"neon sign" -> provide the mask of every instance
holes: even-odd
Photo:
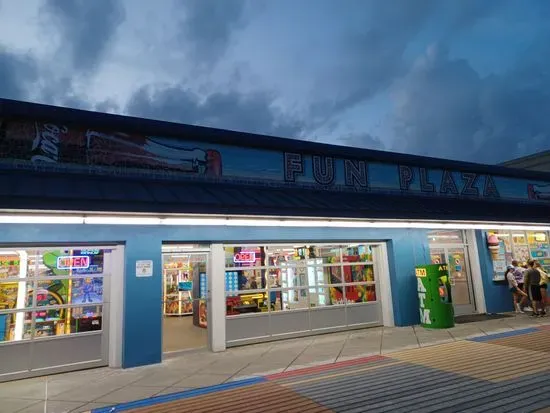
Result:
[[[241,263],[239,264],[248,263],[254,263],[256,260],[256,255],[254,251],[241,251],[237,253],[233,256],[234,263]]]
[[[90,265],[90,256],[61,256],[57,258],[57,269],[65,270],[74,269],[88,269]]]

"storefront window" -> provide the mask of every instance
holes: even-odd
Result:
[[[344,267],[345,275],[345,281],[348,282],[375,282],[374,275],[374,269],[372,265],[352,265]]]
[[[367,244],[327,245],[304,245],[297,244],[251,247],[239,247],[231,246],[225,247],[226,255],[226,276],[225,285],[228,316],[269,311],[285,311],[337,305],[343,305],[376,301],[375,276],[372,247]],[[252,250],[261,251],[263,255],[260,267],[246,269],[235,266],[235,262],[229,259],[237,251]]]
[[[505,253],[504,260],[506,265],[510,265],[512,260],[516,260],[523,265],[530,259],[537,259],[546,271],[550,271],[550,245],[548,232],[544,231],[533,231],[527,232],[514,230],[510,231],[488,231],[489,234],[495,234],[499,240],[503,242],[505,249]],[[499,268],[502,273],[505,271]],[[504,274],[498,274],[502,277]]]
[[[101,330],[102,320],[104,261],[104,251],[100,249],[25,250],[0,252],[0,341],[15,341]]]
[[[348,304],[353,303],[362,303],[367,302],[376,301],[376,290],[374,285],[362,284],[356,284],[358,285],[346,286],[346,295],[345,299]]]
[[[265,247],[261,246],[244,246],[240,247],[225,247],[225,260],[227,268],[241,268],[262,267],[266,266],[266,254]]]
[[[439,244],[461,244],[465,243],[464,231],[460,230],[436,230],[428,232],[428,239],[430,243]]]

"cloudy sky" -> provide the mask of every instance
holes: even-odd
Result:
[[[0,96],[10,98],[295,138],[463,160],[492,163],[550,148],[550,19],[550,0],[157,0],[0,0]]]

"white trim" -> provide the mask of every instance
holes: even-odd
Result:
[[[111,277],[109,277],[110,292],[109,296],[110,302],[108,303],[109,325],[109,334],[108,338],[109,342],[109,351],[108,355],[109,367],[119,368],[122,367],[123,339],[124,295],[124,283],[126,271],[125,270],[125,250],[124,246],[120,245],[112,249],[110,258],[111,266]]]
[[[210,350],[214,352],[221,352],[226,350],[226,322],[225,317],[226,309],[225,286],[225,251],[222,243],[211,244],[210,255],[208,262],[207,279],[208,292],[207,290],[207,313],[208,345]]]
[[[19,213],[8,210],[0,210],[0,224],[76,224],[99,225],[152,225],[195,226],[280,227],[321,227],[344,228],[394,228],[468,230],[472,229],[491,230],[511,230],[550,231],[550,223],[531,223],[476,221],[446,220],[420,220],[416,221],[404,220],[351,219],[338,219],[323,217],[310,218],[302,217],[295,217],[218,215],[203,215],[181,214],[174,215],[158,214],[140,214],[122,213],[109,215],[83,211],[71,213],[64,213],[60,211],[26,211]]]
[[[395,325],[393,309],[393,305],[392,292],[388,259],[387,247],[386,243],[379,243],[374,250],[375,256],[373,260],[375,263],[375,273],[378,285],[377,297],[377,301],[381,303],[382,320],[384,327],[392,327]]]
[[[477,313],[483,314],[487,313],[482,276],[483,276],[481,269],[478,246],[476,240],[475,230],[468,230],[466,233],[466,239],[468,247],[468,253],[470,260],[470,269],[473,291],[474,289],[474,295]]]

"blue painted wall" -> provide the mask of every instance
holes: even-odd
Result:
[[[480,264],[487,312],[490,313],[507,312],[513,310],[512,297],[505,282],[492,282],[493,270],[493,264],[491,256],[487,246],[487,235],[485,231],[477,231],[476,233],[476,240],[479,253]]]
[[[426,230],[313,228],[190,227],[144,226],[68,225],[3,225],[0,234],[0,243],[65,243],[84,244],[88,242],[106,243],[125,242],[125,259],[124,302],[123,347],[123,366],[127,368],[160,362],[162,355],[162,326],[161,303],[162,296],[161,247],[163,241],[200,242],[225,241],[304,241],[387,241],[395,324],[401,326],[419,323],[418,307],[414,269],[415,265],[429,263],[428,239]],[[154,275],[149,278],[135,278],[135,260],[154,260]]]

